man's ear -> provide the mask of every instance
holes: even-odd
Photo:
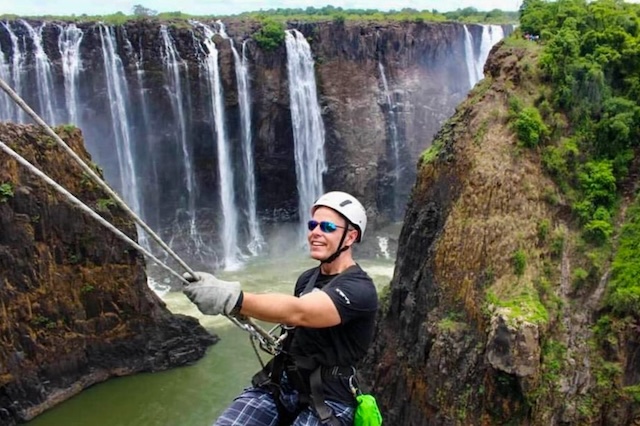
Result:
[[[358,230],[354,228],[351,228],[348,232],[348,237],[347,243],[351,246],[357,241],[358,235]]]

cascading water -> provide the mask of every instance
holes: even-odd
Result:
[[[484,65],[493,46],[501,40],[504,36],[504,31],[501,25],[482,25],[482,35],[479,48],[479,52],[477,56],[475,55],[474,42],[473,36],[466,25],[464,25],[465,39],[464,52],[465,50],[465,60],[468,72],[470,87],[474,87],[476,83],[484,78]]]
[[[391,144],[392,157],[393,181],[392,185],[393,197],[392,220],[398,220],[402,213],[400,205],[400,194],[399,185],[401,171],[400,154],[400,142],[398,133],[397,120],[395,109],[396,107],[390,92],[385,72],[384,66],[379,62],[379,69],[383,86],[384,94],[388,110],[388,119],[389,137]]]
[[[11,67],[10,76],[5,81],[10,83],[15,91],[20,95],[22,92],[22,73],[25,57],[21,48],[19,39],[8,23],[0,22],[7,32],[11,41],[11,48],[12,52],[10,64],[7,58],[7,65]],[[16,105],[9,101],[8,96],[2,98],[7,100],[8,104],[3,106],[3,110],[1,116],[16,122],[25,122],[25,114],[23,110]],[[8,53],[4,55],[8,58]]]
[[[237,83],[241,125],[242,137],[243,164],[245,172],[245,192],[247,203],[247,212],[249,232],[249,242],[247,247],[253,255],[259,254],[265,246],[265,242],[261,232],[256,209],[256,189],[251,126],[251,105],[248,64],[245,52],[246,40],[242,45],[242,56],[239,55],[232,39],[226,34],[224,24],[220,21],[216,21],[220,28],[220,35],[224,38],[229,40],[234,58],[235,71]]]
[[[83,32],[74,24],[70,24],[64,27],[58,26],[60,33],[59,32],[58,45],[61,56],[64,79],[65,95],[65,99],[69,122],[77,126],[81,127],[81,121],[78,112],[77,80],[82,66],[79,47],[83,37]]]
[[[0,120],[4,120],[8,121],[12,119],[13,113],[13,104],[10,98],[4,94],[0,96]],[[0,77],[3,81],[10,82],[11,72],[7,57],[5,56],[4,52],[1,52],[0,57]]]
[[[324,148],[325,132],[319,105],[316,86],[314,64],[310,47],[303,34],[296,30],[287,30],[285,38],[287,58],[288,79],[293,130],[297,185],[299,198],[300,236],[302,242],[306,243],[306,229],[303,224],[310,213],[313,203],[323,192],[323,174],[327,171]]]
[[[135,164],[131,141],[128,108],[127,108],[129,96],[127,83],[122,62],[115,49],[115,35],[112,28],[101,24],[99,29],[110,108],[112,128],[117,152],[120,176],[121,190],[125,201],[137,214],[142,216]],[[138,229],[138,237],[141,245],[147,246],[146,235]]]
[[[481,80],[484,76],[483,69],[484,65],[493,46],[501,40],[504,36],[504,31],[501,25],[483,25],[483,29],[479,54],[476,63],[477,81]]]
[[[465,61],[467,69],[470,88],[474,87],[478,80],[476,68],[476,63],[474,50],[473,45],[473,39],[471,34],[468,29],[467,25],[464,25],[465,40],[464,49],[465,57]]]
[[[44,120],[49,124],[52,125],[57,123],[55,100],[55,96],[52,84],[51,64],[49,59],[43,48],[42,39],[42,32],[46,24],[42,24],[36,31],[27,21],[19,20],[27,30],[34,44],[35,65],[37,78],[36,82],[38,90],[39,107],[39,111]]]
[[[197,252],[198,246],[198,236],[196,224],[196,207],[195,203],[197,191],[193,166],[191,158],[192,156],[191,149],[188,143],[187,126],[185,117],[182,85],[180,77],[180,72],[183,68],[186,75],[188,68],[186,64],[180,57],[176,50],[174,42],[167,29],[166,25],[161,25],[160,32],[163,42],[162,57],[166,76],[168,81],[165,87],[167,94],[171,101],[171,105],[174,117],[177,122],[176,131],[176,137],[179,141],[182,153],[182,159],[185,175],[185,181],[187,193],[187,213],[189,220],[189,229],[190,239],[193,242]]]
[[[205,36],[203,42],[207,49],[205,61],[205,68],[207,76],[207,82],[210,91],[211,107],[215,128],[220,184],[220,194],[223,216],[222,239],[224,262],[224,269],[229,270],[238,269],[241,265],[240,259],[241,255],[237,242],[238,222],[235,201],[235,194],[233,172],[231,165],[231,158],[227,139],[224,114],[224,105],[222,89],[220,78],[218,58],[218,51],[213,40],[214,33],[208,26],[200,24]]]

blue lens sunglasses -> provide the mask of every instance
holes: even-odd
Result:
[[[346,229],[346,227],[340,226],[330,221],[324,221],[308,220],[308,227],[309,231],[312,231],[319,225],[322,232],[327,233],[331,233],[335,231],[339,228]]]

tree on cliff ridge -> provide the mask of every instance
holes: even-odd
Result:
[[[138,4],[133,6],[133,14],[134,16],[143,17],[148,17],[157,15],[158,11],[150,9],[140,4]]]

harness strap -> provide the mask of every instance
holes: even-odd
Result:
[[[319,367],[313,371],[310,377],[311,399],[312,405],[319,417],[322,424],[333,426],[341,426],[341,423],[335,416],[332,409],[325,403],[325,397],[323,389],[322,371],[322,367]]]
[[[334,426],[341,426],[341,422],[335,416],[331,408],[326,405],[323,387],[323,379],[345,375],[348,375],[354,371],[353,367],[328,367],[318,366],[317,362],[310,358],[302,357],[295,357],[290,354],[290,348],[292,344],[296,328],[291,328],[286,331],[287,335],[282,344],[281,352],[266,364],[264,368],[253,376],[251,384],[255,387],[267,387],[272,394],[279,414],[279,426],[290,425],[302,410],[302,406],[311,405],[317,413],[323,425]],[[292,413],[286,409],[280,398],[281,392],[281,387],[280,383],[282,375],[285,370],[292,387],[299,392],[299,409]],[[302,295],[312,291],[320,273],[320,266],[314,272],[301,294]],[[309,383],[306,383],[300,369],[304,369],[312,372],[309,378]],[[357,267],[352,266],[343,271],[340,275]]]

